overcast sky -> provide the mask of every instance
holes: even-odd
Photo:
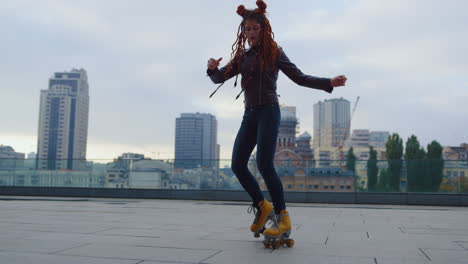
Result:
[[[87,71],[90,89],[90,106],[87,159],[111,159],[125,152],[138,152],[154,158],[174,158],[175,119],[183,112],[211,113],[218,118],[218,141],[221,146],[221,158],[230,160],[232,147],[243,113],[242,97],[234,101],[240,87],[233,89],[233,80],[229,81],[209,100],[208,95],[217,87],[206,77],[206,61],[211,57],[228,60],[240,20],[235,11],[239,3],[254,8],[256,1],[210,0],[149,1],[98,0],[35,0],[25,1],[17,0],[0,2],[0,144],[12,146],[17,152],[36,152],[40,90],[47,89],[48,80],[54,72],[82,68]],[[336,88],[332,94],[295,85],[283,74],[279,74],[278,89],[281,104],[296,106],[301,130],[313,134],[313,104],[320,100],[343,97],[353,103],[359,95],[360,101],[352,121],[352,129],[397,132],[405,139],[414,133],[425,146],[434,139],[445,145],[457,145],[468,140],[468,0],[431,0],[296,1],[269,0],[267,9],[276,40],[293,62],[305,73],[321,77],[331,77],[343,74],[348,77],[347,87]]]

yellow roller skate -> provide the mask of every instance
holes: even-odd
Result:
[[[291,233],[291,222],[289,214],[286,210],[282,210],[277,217],[278,219],[274,219],[274,223],[272,227],[265,230],[263,234],[265,238],[263,242],[266,249],[267,248],[271,248],[276,249],[285,245],[290,248],[294,246],[294,240],[289,237]]]
[[[268,220],[273,219],[274,217],[273,205],[268,201],[266,200],[262,200],[264,201],[259,202],[257,207],[253,204],[248,210],[249,213],[253,212],[255,214],[255,218],[250,228],[253,233],[254,233],[254,237],[259,237],[261,233],[263,233],[265,229],[265,224],[266,224]]]

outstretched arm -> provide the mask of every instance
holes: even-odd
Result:
[[[228,75],[225,74],[228,68],[230,63],[234,63],[232,62],[228,63],[227,65],[219,69],[218,68],[219,64],[222,59],[223,58],[218,58],[220,59],[216,60],[212,58],[208,61],[208,65],[207,74],[210,78],[215,84],[220,83],[222,83],[229,79],[238,74],[238,70],[236,64],[233,65],[232,69],[228,74]]]
[[[301,70],[297,68],[295,64],[291,62],[282,49],[280,47],[280,53],[278,59],[278,68],[284,73],[293,81],[297,84],[303,86],[311,88],[323,90],[329,93],[333,92],[333,87],[341,86],[335,79],[339,77],[336,77],[332,79],[328,78],[322,78],[304,74]],[[341,85],[341,81],[344,84],[340,76],[340,83]]]

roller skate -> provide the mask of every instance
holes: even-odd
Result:
[[[251,226],[250,225],[250,230],[254,233],[254,237],[258,238],[265,230],[265,224],[270,220],[274,218],[274,214],[273,207],[271,203],[265,199],[265,200],[262,201],[258,203],[258,205],[253,204],[249,207],[248,212],[251,213],[253,212],[255,214],[255,218]]]
[[[265,230],[263,234],[265,238],[263,242],[266,249],[267,248],[271,248],[276,249],[281,247],[285,245],[290,248],[294,246],[294,240],[289,237],[291,233],[291,221],[288,212],[285,210],[281,210],[280,214],[276,217],[278,218],[274,220],[274,223],[272,227]]]

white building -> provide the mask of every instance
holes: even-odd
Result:
[[[369,145],[374,147],[375,148],[385,148],[390,134],[388,131],[371,131],[369,137]]]
[[[15,152],[15,151],[12,147],[8,146],[0,145],[0,170],[7,170],[16,169],[24,167],[24,162],[25,154],[23,153]]]
[[[142,160],[133,162],[133,163],[129,172],[128,181],[128,188],[163,188],[163,181],[169,180],[171,169],[170,165],[160,161],[156,160]]]
[[[355,147],[364,148],[368,148],[369,146],[369,141],[370,131],[367,129],[354,129],[350,137],[346,142],[345,147],[348,148],[352,147],[357,148]]]
[[[48,90],[41,90],[38,138],[38,169],[59,170],[67,169],[72,170],[81,169],[85,166],[88,126],[89,100],[87,75],[85,70],[72,69],[70,72],[56,72],[53,77],[49,79],[49,86]]]

